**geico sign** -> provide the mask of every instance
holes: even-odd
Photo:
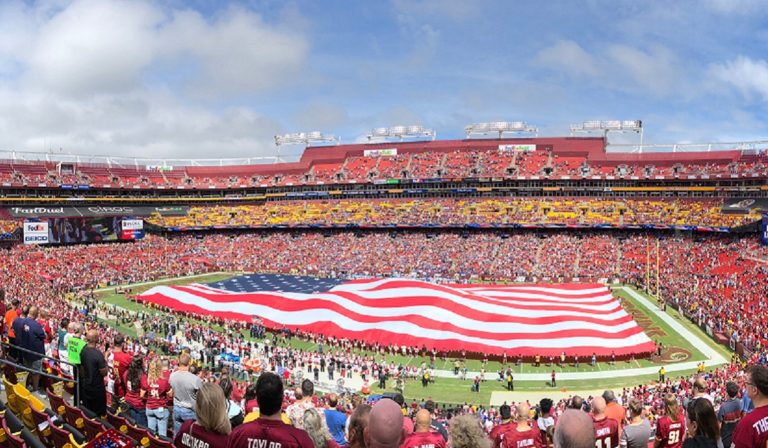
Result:
[[[23,238],[25,242],[48,242],[48,236],[46,235],[27,235]]]

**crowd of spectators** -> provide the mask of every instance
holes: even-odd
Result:
[[[535,277],[567,280],[573,277],[591,279],[621,277],[642,286],[647,280],[652,291],[659,287],[663,299],[677,304],[701,323],[721,332],[759,354],[766,344],[762,298],[768,294],[767,254],[753,237],[687,237],[667,235],[657,243],[654,235],[627,233],[522,232],[510,235],[485,232],[341,232],[284,232],[257,234],[184,235],[165,238],[151,235],[136,243],[57,247],[16,246],[0,254],[0,281],[9,304],[4,322],[19,343],[24,326],[12,325],[17,318],[41,322],[48,348],[60,347],[64,338],[80,337],[85,341],[80,362],[86,367],[84,404],[100,413],[108,403],[93,400],[102,390],[125,395],[137,421],[144,422],[159,434],[183,434],[195,426],[181,427],[197,409],[191,393],[209,378],[217,378],[225,406],[211,405],[211,409],[224,407],[230,420],[249,414],[248,402],[242,402],[244,385],[225,381],[212,359],[212,347],[254,356],[266,353],[271,362],[266,370],[278,371],[280,366],[305,367],[319,364],[317,352],[255,346],[239,336],[244,325],[232,322],[215,322],[225,329],[218,333],[211,324],[163,314],[138,316],[145,338],[124,342],[113,328],[93,322],[92,315],[110,308],[92,300],[92,289],[110,284],[131,283],[215,271],[250,271],[337,276],[413,276],[451,281],[487,280],[504,281]],[[697,382],[680,377],[621,391],[617,400],[631,405],[633,399],[641,402],[639,417],[653,422],[664,413],[663,402],[670,393],[684,407]],[[436,420],[443,422],[480,445],[464,445],[455,439],[452,446],[483,446],[473,437],[475,424],[489,432],[502,416],[493,408],[466,405],[456,408],[432,409]],[[745,379],[741,364],[732,364],[706,375],[705,388],[717,405],[733,400],[727,381],[738,380],[751,398],[756,395],[754,381]],[[349,353],[339,374],[371,372],[375,379],[374,369],[395,369],[341,345],[335,345],[335,355]],[[180,349],[179,330],[190,341],[202,347],[171,362],[151,357],[153,349],[169,355]],[[324,437],[325,429],[319,429],[315,415],[304,416],[300,424],[295,412],[291,423],[309,430],[314,446]],[[200,426],[223,437],[229,431],[212,415],[203,416]],[[569,401],[554,404],[553,416],[563,420]],[[337,406],[340,412],[355,417],[355,406],[343,400]],[[210,367],[179,379],[196,362]],[[657,260],[662,269],[659,275],[647,275],[647,268]],[[218,390],[202,395],[209,402],[220,402]],[[112,309],[125,323],[137,318]],[[473,420],[450,420],[457,414],[469,414]],[[290,392],[280,397],[292,402],[299,394]],[[370,437],[380,436],[362,431],[363,447]],[[23,361],[34,368],[36,359],[22,356]],[[350,425],[349,439],[361,433]],[[748,314],[753,325],[742,325]],[[692,432],[691,437],[712,434]],[[368,419],[379,416],[371,410]],[[765,361],[756,355],[751,361]],[[519,421],[520,429],[529,423]],[[84,324],[71,326],[63,322]]]
[[[220,228],[287,226],[345,226],[349,225],[374,227],[391,226],[453,226],[574,225],[590,226],[599,225],[650,225],[735,227],[757,221],[760,217],[756,211],[748,214],[721,213],[722,199],[670,200],[547,198],[520,198],[492,199],[488,198],[446,199],[424,199],[278,201],[254,205],[195,206],[184,216],[152,216],[147,221],[165,228],[213,227]]]
[[[371,156],[352,156],[337,162],[326,162],[315,164],[307,168],[291,168],[290,172],[265,175],[254,169],[253,173],[234,175],[206,167],[165,167],[159,168],[89,164],[79,165],[73,172],[64,172],[53,162],[22,162],[0,161],[0,184],[54,187],[62,185],[87,185],[102,188],[175,188],[219,189],[265,186],[309,185],[326,183],[360,183],[380,179],[471,178],[539,177],[560,178],[659,178],[672,178],[763,177],[768,176],[768,170],[763,158],[746,159],[737,161],[717,160],[700,163],[687,161],[655,163],[639,162],[591,162],[583,155],[551,152],[546,150],[524,151],[465,150],[443,152],[418,152]]]

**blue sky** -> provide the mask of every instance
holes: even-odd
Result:
[[[520,119],[541,128],[541,135],[566,135],[569,124],[592,119],[643,119],[647,141],[661,143],[768,139],[768,3],[748,0],[710,0],[669,2],[603,1],[572,2],[419,0],[337,1],[150,2],[101,0],[0,2],[0,148],[37,151],[51,149],[74,153],[177,158],[247,157],[273,154],[276,133],[317,130],[339,135],[344,143],[359,140],[373,127],[416,123],[435,129],[439,138],[461,138],[466,123]]]

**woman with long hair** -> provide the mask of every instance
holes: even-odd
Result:
[[[681,448],[685,433],[685,418],[675,395],[671,393],[667,393],[664,397],[664,405],[665,415],[658,420],[655,443],[656,448],[664,447],[667,448]]]
[[[713,406],[710,401],[704,398],[697,398],[689,402],[687,408],[688,427],[687,429],[688,437],[683,445],[683,448],[722,448],[722,443],[720,440],[720,427]]]
[[[174,446],[178,448],[185,448],[193,446],[226,447],[228,435],[231,431],[231,425],[227,413],[227,401],[220,386],[215,383],[204,382],[197,393],[195,407],[197,420],[186,420],[181,426],[174,440]]]
[[[244,422],[244,414],[239,404],[238,404],[231,399],[231,395],[233,390],[233,383],[227,375],[218,382],[224,394],[227,401],[227,410],[230,421],[233,428],[238,426]]]
[[[143,358],[136,354],[132,359],[128,369],[123,375],[123,383],[126,388],[126,393],[124,397],[125,402],[128,407],[127,412],[130,418],[139,425],[143,427],[147,427],[147,422],[145,396],[146,392],[142,387],[143,367]]]
[[[348,448],[365,448],[364,430],[368,426],[369,416],[371,409],[371,405],[364,403],[357,405],[352,413],[349,420],[347,441],[349,441]]]
[[[167,428],[169,417],[169,412],[166,406],[171,393],[170,386],[162,368],[162,364],[158,358],[153,358],[149,363],[144,386],[147,398],[146,405],[146,412],[148,423],[148,428],[152,431],[164,437],[167,437]]]
[[[312,440],[315,448],[340,448],[337,442],[333,439],[328,430],[323,424],[323,418],[317,410],[313,408],[310,408],[305,411],[303,418],[304,429]]]

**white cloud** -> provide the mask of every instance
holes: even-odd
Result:
[[[690,91],[690,82],[676,54],[668,48],[660,45],[643,48],[619,44],[605,45],[598,50],[590,51],[584,48],[577,42],[569,40],[561,40],[541,50],[533,60],[536,65],[546,70],[578,79],[580,83],[589,82],[602,88],[626,92],[641,92],[655,96],[678,95],[685,94]]]
[[[758,13],[764,14],[766,9],[766,5],[764,0],[707,0],[703,3],[711,10],[718,13],[732,15],[744,15]]]
[[[31,53],[25,60],[28,79],[58,93],[78,95],[94,92],[126,91],[135,87],[143,70],[152,60],[154,48],[157,44],[153,29],[163,17],[159,11],[140,3],[108,2],[96,0],[85,0],[74,3],[53,17],[39,28]]]
[[[115,0],[76,0],[72,2],[42,2],[28,5],[21,2],[0,3],[0,29],[4,30],[0,44],[0,148],[22,150],[63,149],[79,153],[161,157],[242,157],[275,152],[271,137],[281,129],[279,124],[254,108],[230,104],[230,100],[254,94],[273,94],[282,86],[289,86],[301,76],[309,45],[303,33],[292,28],[292,21],[302,20],[293,10],[270,24],[252,10],[229,8],[207,19],[195,11],[165,9],[153,2]]]
[[[598,70],[592,56],[587,52],[577,43],[571,40],[561,40],[550,46],[545,48],[539,52],[534,61],[543,67],[557,68],[575,75],[582,75],[593,76],[597,74]]]
[[[645,91],[659,95],[673,94],[680,95],[680,89],[685,87],[684,82],[685,77],[680,69],[681,65],[674,54],[667,48],[659,46],[654,47],[646,51],[626,45],[612,45],[607,48],[608,67],[614,67],[618,70],[612,74],[613,79],[621,84],[628,78]],[[615,75],[619,75],[618,79]]]
[[[768,61],[764,60],[754,60],[748,57],[742,55],[733,60],[720,64],[715,64],[710,68],[710,72],[716,80],[723,82],[737,89],[747,98],[751,98],[756,94],[761,97],[764,101],[768,102]]]
[[[205,89],[215,94],[224,93],[258,92],[285,84],[296,76],[303,67],[308,52],[308,42],[294,30],[288,30],[267,26],[259,16],[239,8],[232,8],[209,22],[196,11],[183,11],[175,13],[172,21],[157,35],[163,46],[159,49],[161,56],[173,58],[179,55],[190,56],[199,63],[201,75],[193,84],[196,90]]]

